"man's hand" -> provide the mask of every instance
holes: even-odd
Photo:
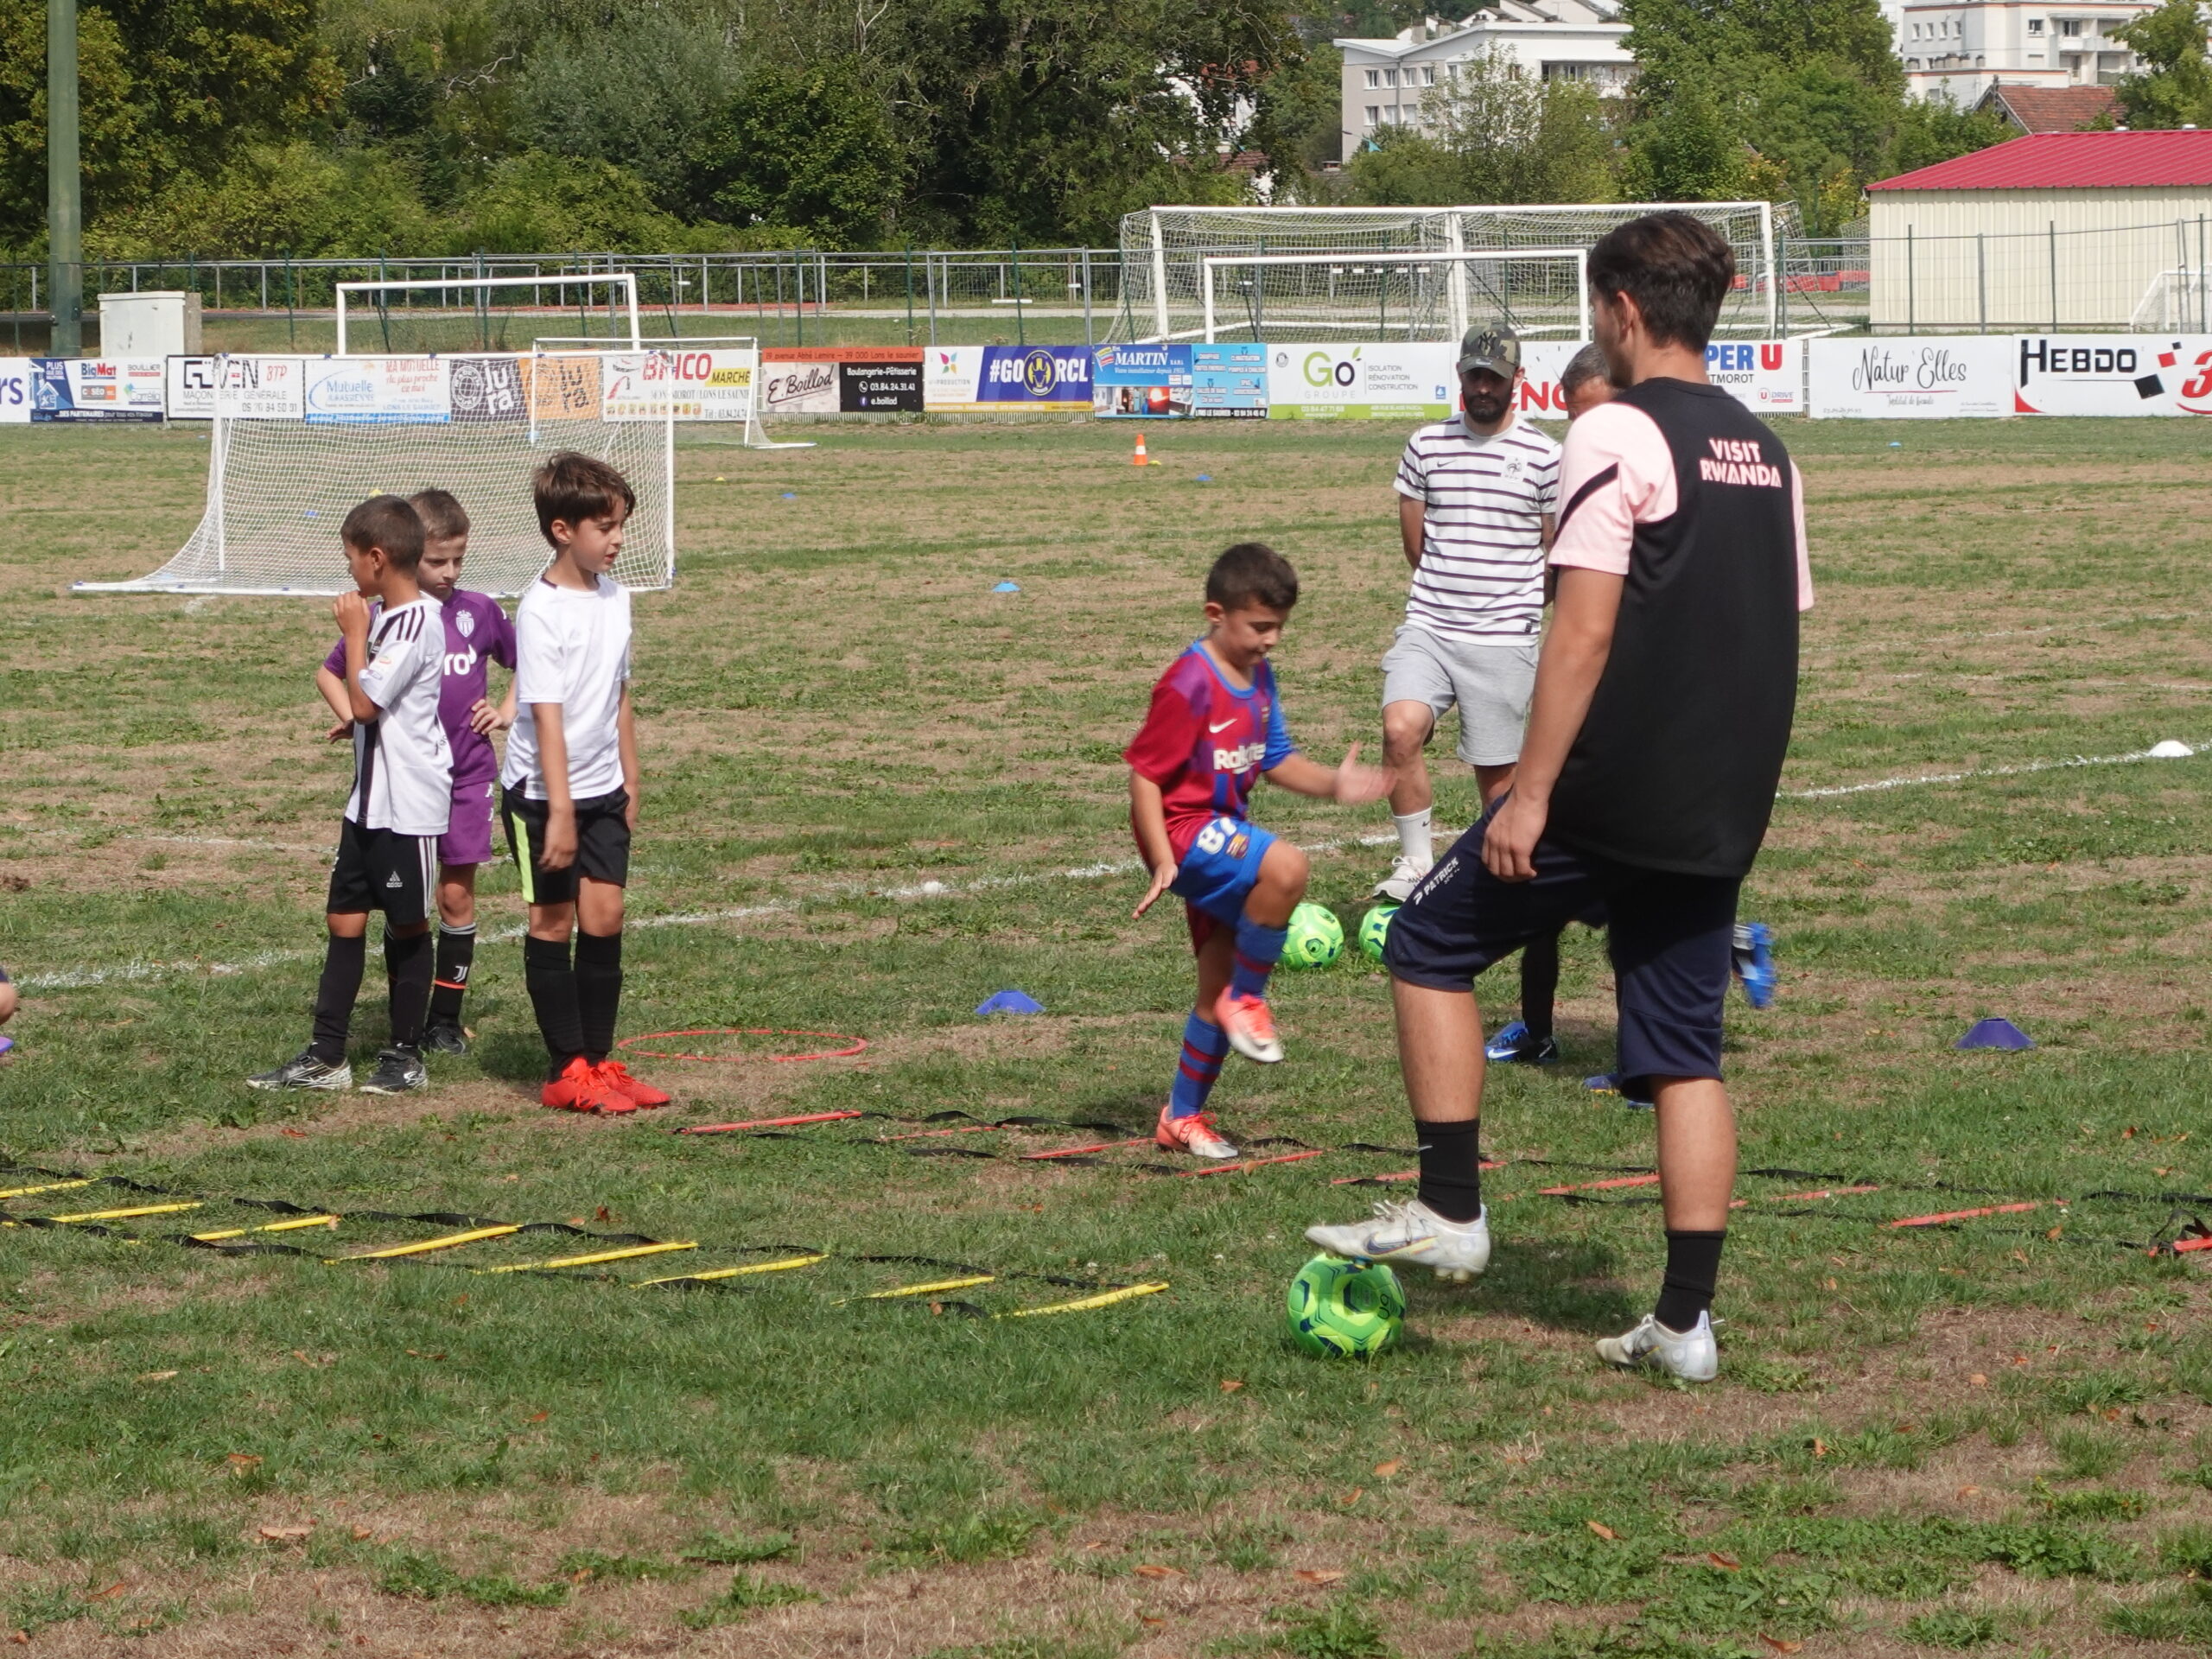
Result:
[[[468,715],[469,728],[479,735],[488,735],[494,732],[507,729],[512,719],[501,709],[494,707],[486,700],[480,698],[473,704]]]
[[[334,744],[350,741],[353,733],[353,722],[347,721],[334,725],[326,732],[327,740]]]
[[[1164,863],[1154,868],[1148,889],[1133,912],[1133,918],[1143,917],[1150,907],[1169,889],[1178,873],[1178,867],[1172,863]]]
[[[365,635],[370,625],[370,602],[357,591],[339,595],[333,604],[333,615],[341,632],[349,639]]]
[[[574,862],[577,849],[577,833],[574,809],[570,808],[550,810],[543,840],[542,850],[537,863],[541,869],[553,871],[567,868]]]
[[[1532,854],[1543,833],[1548,819],[1548,804],[1510,791],[1492,818],[1486,831],[1482,850],[1483,862],[1494,876],[1506,882],[1522,882],[1533,880],[1536,874]]]
[[[1357,765],[1358,743],[1352,744],[1334,774],[1333,799],[1340,804],[1364,804],[1386,796],[1395,781],[1395,773],[1389,769]]]

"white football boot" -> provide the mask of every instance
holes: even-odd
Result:
[[[1421,861],[1402,854],[1395,861],[1390,874],[1376,884],[1370,896],[1403,904],[1433,867],[1433,861]]]
[[[1715,1379],[1718,1369],[1717,1344],[1709,1315],[1701,1312],[1694,1328],[1680,1333],[1657,1322],[1655,1315],[1647,1314],[1634,1328],[1619,1337],[1602,1338],[1595,1344],[1599,1357],[1611,1365],[1624,1369],[1649,1368],[1684,1382],[1702,1382]]]
[[[1441,1278],[1465,1283],[1484,1272],[1491,1255],[1486,1208],[1471,1223],[1456,1223],[1438,1216],[1417,1198],[1409,1201],[1378,1203],[1370,1222],[1338,1226],[1317,1225],[1306,1230],[1306,1240],[1326,1250],[1349,1259],[1398,1266],[1428,1266]]]

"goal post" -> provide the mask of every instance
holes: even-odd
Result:
[[[1529,248],[1375,255],[1363,258],[1335,253],[1209,255],[1202,258],[1202,339],[1215,343],[1219,328],[1216,277],[1224,270],[1254,271],[1245,284],[1248,316],[1243,324],[1259,340],[1271,317],[1295,334],[1309,332],[1317,308],[1325,327],[1338,327],[1350,296],[1339,293],[1340,284],[1374,291],[1375,302],[1363,309],[1361,321],[1373,313],[1378,339],[1391,334],[1389,308],[1395,276],[1408,278],[1400,290],[1400,316],[1408,334],[1419,331],[1440,302],[1451,339],[1464,336],[1472,315],[1466,285],[1470,266],[1505,267],[1492,278],[1478,278],[1489,302],[1519,332],[1529,334],[1568,333],[1578,340],[1590,338],[1586,247]],[[1320,273],[1325,283],[1317,293],[1309,281],[1269,289],[1263,273],[1279,268]],[[1444,267],[1442,283],[1417,282],[1434,267]],[[1572,268],[1572,286],[1561,286],[1562,267]]]
[[[314,596],[350,590],[338,534],[346,512],[368,496],[441,488],[456,496],[472,522],[464,582],[471,589],[508,597],[524,592],[551,556],[537,518],[530,478],[550,454],[573,450],[607,462],[625,475],[637,496],[613,575],[629,588],[671,587],[676,560],[673,376],[661,353],[644,350],[338,358],[228,355],[216,359],[217,396],[203,516],[189,538],[161,568],[132,582],[75,584],[78,591]]]
[[[1407,207],[1161,206],[1131,213],[1122,219],[1123,301],[1115,337],[1154,342],[1196,339],[1204,332],[1205,260],[1230,256],[1333,255],[1352,262],[1392,256],[1590,247],[1617,226],[1655,211],[1682,211],[1714,227],[1730,244],[1738,270],[1736,283],[1723,304],[1718,334],[1771,337],[1780,324],[1780,257],[1788,238],[1799,233],[1794,204],[1745,200],[1720,202]],[[1352,307],[1336,327],[1319,325],[1325,334],[1348,338],[1373,323]],[[1441,338],[1452,309],[1439,305],[1424,322]]]
[[[336,355],[344,357],[353,348],[406,353],[442,350],[515,350],[522,346],[517,318],[536,324],[553,317],[606,318],[607,334],[590,337],[588,349],[643,348],[634,272],[601,272],[343,282],[335,285]],[[494,294],[515,296],[493,307]]]

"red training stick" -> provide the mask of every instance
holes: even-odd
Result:
[[[863,1110],[848,1109],[807,1115],[777,1117],[735,1122],[688,1127],[676,1131],[680,1135],[699,1135],[792,1126],[855,1118],[868,1116]]]
[[[1152,1144],[1152,1136],[1141,1136],[1125,1141],[1097,1143],[1050,1150],[1019,1155],[1022,1160],[1034,1161],[1046,1160],[1132,1146]]]
[[[1236,1173],[1267,1165],[1299,1161],[1325,1155],[1332,1148],[1318,1148],[1255,1160],[1243,1160],[1224,1163],[1211,1167],[1175,1172],[1179,1178],[1195,1178]]]
[[[2041,1201],[2025,1202],[1898,1219],[1886,1224],[1892,1229],[1924,1226],[1993,1215],[2025,1212],[2037,1209]]]

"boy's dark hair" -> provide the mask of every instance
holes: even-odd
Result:
[[[411,572],[419,566],[424,539],[423,525],[414,507],[405,499],[392,494],[381,494],[365,500],[350,511],[340,526],[341,539],[349,546],[359,550],[381,550],[395,569]]]
[[[1299,580],[1294,566],[1274,549],[1258,542],[1232,544],[1216,561],[1208,573],[1205,597],[1229,612],[1255,603],[1285,612],[1295,606],[1299,594]]]
[[[422,522],[426,539],[448,540],[466,537],[471,530],[470,520],[456,498],[444,490],[432,488],[420,491],[408,499]]]
[[[1561,391],[1570,393],[1583,384],[1594,379],[1606,379],[1609,376],[1609,366],[1600,349],[1594,343],[1581,347],[1560,372],[1559,385]]]
[[[1615,227],[1591,247],[1586,271],[1591,287],[1611,301],[1625,293],[1634,297],[1650,337],[1656,342],[1679,344],[1701,352],[1707,344],[1737,268],[1727,241],[1708,224],[1681,212],[1662,212],[1639,217]]]
[[[599,459],[566,450],[550,456],[532,474],[532,486],[540,531],[551,541],[551,525],[556,519],[574,526],[584,520],[611,516],[619,505],[626,514],[636,508],[636,496],[631,486],[617,469]]]

